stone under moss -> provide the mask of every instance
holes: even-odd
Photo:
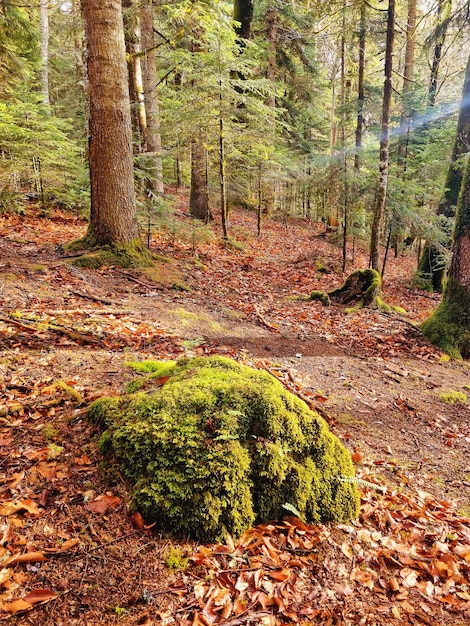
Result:
[[[132,487],[133,506],[144,514],[148,521],[156,521],[160,529],[210,542],[228,533],[238,535],[254,523],[283,517],[285,503],[292,505],[310,522],[349,521],[358,515],[359,499],[357,487],[350,479],[354,473],[349,453],[329,430],[326,422],[270,375],[222,357],[208,357],[168,363],[150,362],[135,365],[136,371],[149,372],[142,380],[141,391],[123,396],[98,400],[90,408],[89,417],[104,429],[102,448],[113,453]]]

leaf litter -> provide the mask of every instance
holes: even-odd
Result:
[[[469,373],[463,366],[440,363],[440,353],[423,340],[409,322],[373,311],[359,311],[346,317],[341,309],[289,298],[339,285],[339,252],[317,234],[316,226],[299,220],[288,227],[269,221],[262,239],[253,241],[244,233],[253,228],[253,217],[241,212],[232,222],[246,240],[245,253],[230,251],[214,243],[199,245],[199,264],[187,271],[194,251],[187,244],[155,235],[154,247],[177,260],[183,278],[193,286],[192,292],[177,291],[144,278],[138,282],[113,267],[100,271],[71,270],[55,253],[53,246],[78,235],[85,226],[80,219],[60,214],[51,219],[5,217],[1,225],[2,271],[0,341],[3,349],[0,384],[0,464],[4,472],[0,486],[0,618],[18,623],[92,624],[371,624],[463,624],[470,620],[470,522],[467,509],[457,511],[437,481],[430,480],[425,461],[414,470],[404,460],[414,442],[396,426],[409,430],[421,447],[439,445],[437,456],[453,460],[437,468],[451,472],[460,463],[459,492],[468,473],[468,407],[443,406],[435,394],[447,382],[462,386]],[[160,536],[127,504],[125,486],[115,467],[100,473],[95,434],[85,419],[83,406],[102,394],[118,392],[131,376],[122,365],[125,359],[223,353],[268,370],[327,419],[330,425],[352,450],[362,495],[361,518],[351,525],[310,526],[289,514],[284,520],[254,527],[237,540],[228,538],[224,544],[200,547]],[[409,256],[391,262],[387,298],[408,310],[413,323],[422,320],[438,301],[413,292],[401,277],[412,273]],[[194,315],[204,308],[220,326],[198,322],[186,327],[171,311],[183,309]],[[189,559],[188,568],[170,570],[164,557],[170,545],[179,545]],[[369,429],[378,408],[394,421],[389,427],[398,437],[382,441],[384,424],[374,433]],[[345,421],[344,408],[365,418]],[[337,397],[340,385],[356,398]],[[397,440],[407,442],[397,459]],[[356,359],[353,374],[349,373],[350,356]],[[326,271],[318,272],[317,258],[321,258]],[[36,237],[40,231],[46,232],[46,243]],[[427,428],[432,429],[433,439],[423,437]],[[377,382],[367,373],[377,369]],[[385,395],[384,378],[392,393]]]

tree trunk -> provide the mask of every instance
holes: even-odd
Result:
[[[41,89],[43,97],[43,101],[46,106],[49,106],[50,102],[49,95],[49,25],[48,10],[49,0],[39,0],[40,32],[41,30]]]
[[[452,6],[452,0],[439,0],[437,11],[438,29],[438,35],[435,44],[428,93],[428,101],[430,107],[434,106],[437,94],[438,78],[443,48],[447,32]]]
[[[387,19],[387,34],[385,60],[385,74],[382,113],[380,147],[379,182],[376,197],[371,233],[370,256],[370,267],[378,272],[380,271],[379,264],[379,255],[380,237],[383,219],[385,211],[388,180],[389,132],[390,112],[392,92],[392,68],[394,37],[395,5],[395,0],[389,0]]]
[[[355,138],[356,154],[355,152],[354,166],[356,170],[360,170],[360,161],[361,157],[360,153],[362,146],[362,141],[364,122],[364,106],[365,98],[364,83],[365,61],[366,31],[366,5],[364,0],[362,0],[360,7],[359,38],[358,79],[357,124],[356,125]]]
[[[143,247],[140,241],[136,216],[130,110],[121,0],[103,0],[99,3],[92,0],[82,0],[82,7],[87,48],[87,63],[90,97],[89,142],[89,160],[91,191],[91,210],[88,234],[83,242],[96,247],[119,244]]]
[[[158,94],[157,86],[158,80],[156,65],[155,42],[153,26],[153,19],[152,0],[148,0],[142,6],[140,12],[141,44],[143,52],[143,78],[147,124],[145,139],[146,149],[151,159],[151,174],[149,186],[152,191],[159,194],[164,194],[163,178],[162,149]]]
[[[208,188],[207,165],[207,152],[204,146],[203,140],[199,137],[191,143],[191,184],[189,210],[192,215],[197,218],[206,221],[210,218]]]
[[[470,356],[470,164],[467,159],[467,165],[457,208],[456,222],[453,240],[453,251],[448,280],[444,292],[442,301],[431,317],[423,324],[422,329],[425,335],[433,342],[454,358],[466,358]]]
[[[448,219],[454,217],[463,178],[463,173],[460,159],[465,153],[470,152],[470,56],[466,68],[461,105],[457,124],[456,135],[449,167],[447,174],[444,191],[441,197],[437,211],[437,215],[441,215]],[[419,266],[414,280],[418,286],[432,286],[434,291],[442,291],[446,267],[441,250],[435,246],[427,243],[420,258]]]
[[[240,23],[235,27],[235,31],[240,39],[251,39],[251,28],[253,17],[254,4],[253,0],[234,0],[233,11],[233,21]]]
[[[277,65],[276,58],[277,36],[278,25],[277,24],[277,13],[275,7],[271,5],[268,9],[266,17],[268,52],[266,75],[267,78],[270,83],[270,91],[266,99],[266,105],[274,109],[276,105],[276,77]]]
[[[410,95],[412,91],[414,71],[415,42],[417,11],[417,0],[408,0],[408,11],[406,35],[405,60],[402,99],[403,100],[398,149],[398,166],[405,172],[412,112],[412,106],[410,102]]]

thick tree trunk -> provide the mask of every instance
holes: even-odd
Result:
[[[442,301],[431,317],[423,324],[422,329],[425,335],[434,343],[455,358],[466,358],[470,356],[470,163],[467,162],[466,172],[463,181],[457,209],[452,258],[449,273],[449,277],[444,292]]]
[[[48,10],[49,0],[39,0],[40,32],[41,30],[41,88],[43,96],[43,101],[48,107],[50,103],[49,92],[49,25]]]
[[[152,0],[148,0],[142,6],[140,12],[141,44],[143,51],[143,78],[147,124],[145,138],[146,149],[151,159],[151,168],[150,187],[153,192],[160,194],[164,194],[162,155],[162,144],[160,130],[160,123],[159,106],[157,85],[158,81],[156,66],[155,41],[153,26],[153,19]]]
[[[395,5],[395,0],[389,0],[387,20],[387,34],[385,60],[385,74],[383,98],[380,149],[379,179],[371,231],[370,256],[370,267],[380,273],[379,262],[379,257],[380,237],[383,219],[385,211],[388,180],[389,134],[390,112],[392,92],[392,68],[394,37]]]
[[[463,173],[460,159],[465,153],[470,152],[470,56],[467,63],[462,97],[462,101],[457,124],[456,135],[443,193],[436,213],[450,219],[454,217],[463,178]],[[421,256],[415,280],[417,286],[432,286],[434,291],[442,291],[446,268],[446,264],[440,249],[433,245],[427,243]]]
[[[87,46],[87,63],[90,95],[89,158],[91,193],[91,209],[89,229],[86,239],[89,245],[100,246],[119,244],[140,244],[137,220],[133,173],[133,161],[129,96],[121,0],[82,0],[82,6]]]

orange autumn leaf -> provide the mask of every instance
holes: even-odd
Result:
[[[15,614],[22,611],[27,611],[31,609],[33,605],[22,599],[18,599],[11,602],[2,603],[1,607],[4,611],[8,613]]]
[[[2,566],[7,566],[20,563],[32,563],[39,562],[47,560],[43,552],[26,552],[28,553],[18,554],[11,557],[5,561],[2,562]]]
[[[114,509],[118,507],[121,503],[122,499],[117,496],[111,495],[101,495],[96,498],[84,506],[89,511],[96,513],[103,514],[109,509]]]
[[[24,596],[23,600],[31,604],[35,604],[41,602],[45,602],[56,598],[57,594],[48,589],[41,588],[33,590]]]

